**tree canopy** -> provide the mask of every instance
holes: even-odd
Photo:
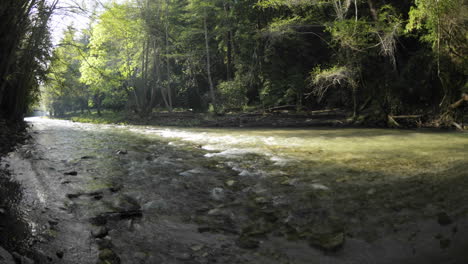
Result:
[[[370,111],[381,116],[425,112],[442,113],[467,87],[467,4],[461,0],[416,0],[408,1],[342,0],[307,1],[297,0],[208,0],[129,0],[110,3],[90,25],[88,29],[78,32],[71,26],[67,29],[59,45],[54,48],[45,85],[45,95],[48,107],[53,113],[62,114],[68,111],[85,110],[92,108],[133,111],[145,116],[156,110],[192,109],[197,112],[211,110],[219,113],[236,110],[255,109],[262,110],[285,105],[294,107],[297,111],[336,107],[347,109],[356,117],[360,112]]]

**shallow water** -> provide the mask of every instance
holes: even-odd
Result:
[[[398,252],[401,246],[378,238],[382,231],[364,230],[353,227],[352,221],[359,221],[360,216],[391,201],[352,208],[346,203],[367,201],[369,194],[386,192],[382,186],[390,190],[404,189],[412,184],[411,180],[423,181],[434,178],[466,163],[468,155],[468,134],[454,132],[372,129],[205,129],[85,124],[39,118],[27,118],[32,125],[33,142],[11,155],[10,160],[18,181],[23,183],[26,195],[25,207],[40,203],[39,212],[29,214],[28,222],[47,222],[49,218],[59,219],[58,227],[44,225],[35,232],[47,235],[44,243],[38,242],[36,247],[47,252],[60,248],[67,263],[94,263],[99,251],[88,231],[94,228],[89,220],[99,214],[139,208],[143,211],[143,217],[109,221],[106,225],[112,244],[109,248],[116,251],[123,263],[266,263],[308,263],[319,260],[323,263],[362,263],[381,258],[383,253],[375,248],[390,247],[384,251],[386,255]],[[295,227],[310,226],[318,208],[330,219],[336,214],[351,237],[339,255],[326,255],[319,249],[310,247],[300,231],[294,231],[295,242],[285,241],[289,231],[272,232],[275,228],[281,231],[285,224]],[[257,212],[274,211],[274,220],[268,223],[267,234],[254,238],[260,241],[260,248],[253,250],[239,248],[235,240],[253,225],[259,225]],[[431,240],[440,251],[430,253],[432,245],[423,247],[416,257],[422,259],[445,260],[451,253],[438,247],[438,243]],[[377,263],[419,263],[404,260],[412,254],[410,250],[400,256]],[[307,219],[304,224],[292,222],[297,211]],[[200,232],[200,226],[217,226],[216,231]],[[362,210],[362,215],[347,218],[352,210]],[[374,221],[383,221],[391,212],[386,211]],[[427,229],[442,232],[429,223]],[[71,171],[77,171],[77,176],[64,175]],[[221,216],[212,208],[225,210]],[[426,200],[420,200],[417,205],[425,206]],[[394,228],[394,223],[380,224]],[[436,204],[436,211],[445,206]],[[260,205],[251,209],[252,202]],[[398,215],[402,220],[408,215]],[[368,244],[372,239],[377,244]],[[375,201],[387,199],[383,196]],[[365,241],[366,236],[373,238]]]

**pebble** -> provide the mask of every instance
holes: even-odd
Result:
[[[178,253],[174,255],[174,257],[180,260],[187,260],[191,259],[191,255],[188,253]]]
[[[95,228],[91,231],[91,235],[95,238],[101,238],[105,237],[108,233],[108,229],[107,228],[103,226],[100,226]]]
[[[190,248],[194,251],[201,251],[199,250],[203,249],[204,245],[198,244],[194,245]]]
[[[226,184],[228,187],[232,187],[236,182],[233,180],[228,180],[227,182],[226,180]]]
[[[441,226],[444,226],[452,224],[452,220],[449,215],[445,212],[441,212],[437,214],[438,222]]]
[[[95,241],[98,247],[98,249],[102,250],[105,249],[110,248],[112,247],[112,243],[110,237],[105,237],[103,238],[99,238],[95,239]]]
[[[217,200],[215,201],[220,201],[224,199],[225,197],[224,189],[219,187],[218,187],[211,189],[211,195],[212,199]]]

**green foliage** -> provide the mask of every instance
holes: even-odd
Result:
[[[68,32],[54,53],[46,92],[50,106],[63,112],[86,108],[129,109],[144,116],[155,108],[171,110],[178,108],[218,112],[228,109],[246,109],[252,106],[261,106],[265,109],[275,106],[292,105],[299,109],[317,109],[331,105],[357,111],[367,105],[379,106],[383,112],[411,111],[413,105],[428,107],[429,100],[448,98],[453,93],[467,82],[463,74],[467,72],[466,47],[466,5],[460,0],[416,0],[403,3],[388,3],[384,5],[379,1],[307,0],[211,0],[207,1],[197,0],[182,1],[168,0],[130,0],[120,4],[114,3],[108,6],[90,26],[89,36],[78,37],[80,33]],[[426,43],[434,45],[432,52]]]
[[[241,109],[245,105],[247,104],[248,100],[246,96],[246,89],[243,83],[237,78],[235,80],[231,81],[220,82],[217,88],[221,98],[222,105],[226,108],[237,108]]]

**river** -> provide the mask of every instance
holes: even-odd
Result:
[[[362,129],[206,129],[84,124],[35,117],[29,118],[31,139],[5,159],[14,178],[22,187],[16,216],[24,225],[24,233],[16,236],[24,248],[34,249],[30,256],[40,263],[95,263],[98,259],[112,263],[398,263],[467,263],[468,207],[467,180],[468,133],[413,130]]]

